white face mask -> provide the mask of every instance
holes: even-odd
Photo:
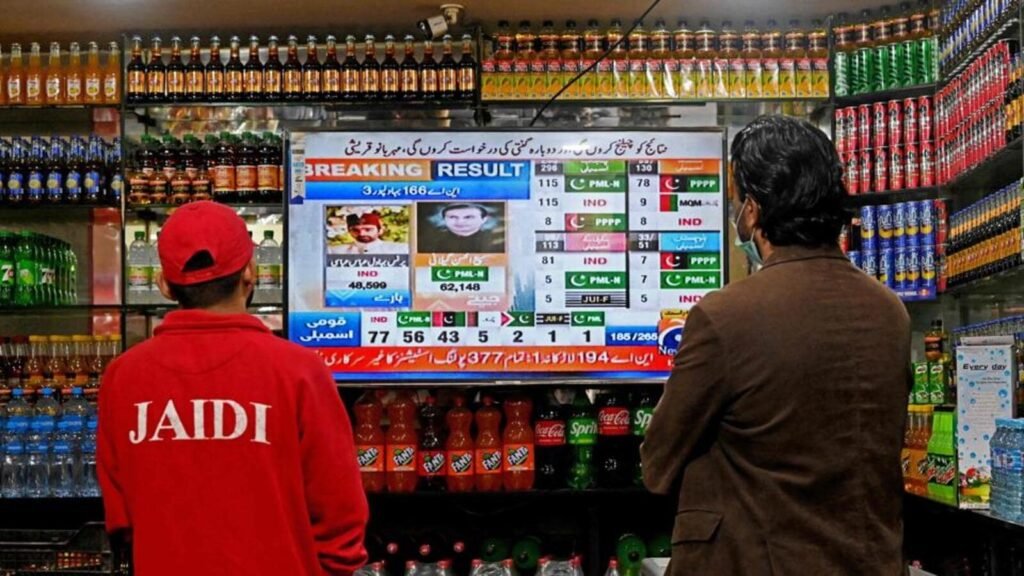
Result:
[[[742,239],[739,225],[739,221],[742,217],[745,208],[750,195],[745,199],[736,217],[732,220],[732,224],[736,232],[736,238],[733,244],[742,249],[750,262],[754,267],[759,269],[764,263],[762,256],[753,238],[753,231],[748,239],[744,240]]]

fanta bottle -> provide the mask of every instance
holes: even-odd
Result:
[[[385,439],[381,424],[383,413],[383,407],[373,392],[366,392],[357,401],[354,407],[356,422],[354,437],[360,470],[364,487],[367,492],[382,492],[385,488]]]
[[[530,423],[530,419],[532,412],[532,402],[526,397],[517,397],[508,400],[505,404],[505,411],[507,423],[504,435],[503,451],[505,456],[504,469],[504,486],[507,491],[521,491],[530,490],[534,487],[535,473],[535,447],[534,431]]]
[[[418,471],[420,478],[420,489],[424,491],[443,491],[446,485],[445,478],[447,470],[443,423],[443,413],[436,403],[435,397],[427,397],[426,402],[420,411],[420,446]]]
[[[387,410],[390,426],[386,435],[386,481],[388,491],[396,493],[407,493],[415,491],[418,483],[417,464],[418,436],[415,428],[416,406],[407,392],[401,391],[392,401]]]
[[[501,490],[502,482],[502,440],[500,435],[501,413],[493,404],[493,398],[486,396],[483,400],[483,405],[477,412],[475,417],[478,431],[475,452],[475,458],[476,488],[478,492],[493,492]]]
[[[446,484],[449,492],[472,492],[475,482],[474,447],[471,431],[473,415],[465,406],[465,399],[461,396],[456,396],[453,401],[454,405],[445,416],[448,429],[448,438],[446,444],[448,470],[446,477]]]

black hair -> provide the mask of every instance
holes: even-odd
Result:
[[[184,309],[196,309],[209,308],[222,303],[231,298],[235,293],[241,280],[244,268],[235,273],[205,282],[191,285],[179,285],[168,282],[169,290],[174,300]],[[213,266],[214,262],[212,257],[208,251],[202,250],[193,255],[186,263],[183,268],[183,272],[192,272]]]
[[[481,213],[481,217],[485,218],[490,216],[489,210],[482,205],[473,203],[457,203],[455,204],[451,204],[442,209],[442,216],[446,216],[449,211],[461,209],[476,209]]]
[[[842,204],[846,191],[842,180],[843,168],[835,147],[823,132],[807,121],[781,116],[760,116],[737,134],[731,146],[732,173],[740,202],[744,202],[749,194],[760,207],[760,216],[757,224],[771,244],[777,246],[797,245],[815,247],[835,244],[845,223],[850,219]]]

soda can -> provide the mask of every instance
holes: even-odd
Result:
[[[874,149],[874,161],[872,185],[872,189],[876,192],[884,192],[889,190],[888,159],[888,150],[884,147]]]
[[[888,124],[887,143],[890,147],[899,145],[903,143],[903,110],[900,101],[897,100],[887,101]]]
[[[872,123],[871,120],[871,106],[867,104],[858,105],[856,122],[858,143],[861,148],[868,148],[871,142],[870,135]]]
[[[910,291],[915,291],[919,288],[920,274],[920,254],[921,252],[920,245],[915,238],[908,238],[906,249],[907,260],[906,267],[906,289]]]
[[[903,291],[907,290],[907,249],[905,245],[903,246],[896,246],[894,249],[894,284],[897,291]]]
[[[926,293],[932,297],[936,291],[937,276],[936,269],[936,260],[935,245],[929,244],[921,245],[918,253],[919,279],[919,286],[914,288]]]
[[[844,162],[844,172],[846,177],[847,191],[848,195],[857,195],[861,193],[860,178],[860,172],[858,162],[858,152],[850,150],[845,153]]]
[[[919,131],[918,130],[918,118],[917,99],[913,98],[908,98],[903,100],[902,104],[903,114],[903,142],[907,144],[918,142]]]
[[[906,208],[905,225],[905,234],[907,237],[916,236],[919,231],[919,202],[909,202],[904,203]]]
[[[880,282],[890,288],[895,288],[895,274],[894,270],[895,262],[894,251],[890,248],[881,248],[878,253],[877,276]]]
[[[933,141],[933,130],[934,120],[932,104],[932,97],[927,95],[919,97],[917,103],[918,125],[919,138],[921,143]]]
[[[921,236],[927,236],[935,233],[935,219],[934,204],[930,199],[917,202],[918,208],[918,234]]]
[[[847,140],[846,135],[845,116],[844,109],[837,109],[834,116],[835,128],[834,143],[837,151],[842,156],[847,150]]]
[[[872,146],[877,149],[887,146],[886,138],[887,134],[887,111],[885,102],[877,102],[872,105],[872,116],[873,120],[872,135]]]
[[[858,165],[859,171],[860,193],[872,192],[871,182],[872,184],[872,150],[864,148],[858,152]]]
[[[940,199],[932,202],[932,219],[934,223],[935,237],[936,255],[940,256],[944,254],[944,247],[947,241],[949,231],[948,228],[948,220],[947,205],[945,201]]]
[[[843,108],[844,136],[846,140],[845,149],[848,152],[853,152],[859,149],[860,144],[856,122],[856,109],[853,107]]]
[[[919,144],[916,142],[908,142],[905,146],[905,160],[906,164],[905,175],[905,185],[907,189],[915,189],[920,187],[920,174],[919,151]]]
[[[875,216],[876,220],[877,236],[884,241],[893,239],[893,207],[890,205],[881,205],[876,207]]]
[[[873,236],[873,237],[861,240],[860,247],[862,253],[869,251],[877,251],[879,248],[879,240],[877,236]]]
[[[890,189],[896,191],[905,189],[905,174],[904,172],[905,166],[904,145],[897,146],[890,146],[889,150],[890,162],[890,172],[889,176],[890,184]]]
[[[892,234],[895,239],[899,239],[904,238],[906,231],[907,203],[898,203],[893,206],[893,229]]]
[[[922,187],[932,187],[936,184],[934,145],[931,141],[923,140],[920,144],[920,149],[919,153],[920,159],[920,183]]]
[[[878,272],[878,258],[877,251],[873,249],[862,249],[861,264],[861,269],[869,276],[873,278],[877,278]]]
[[[847,255],[850,261],[853,265],[859,269],[862,269],[862,257],[860,251],[848,251]]]
[[[862,206],[860,213],[860,232],[862,240],[867,240],[877,238],[876,206]]]

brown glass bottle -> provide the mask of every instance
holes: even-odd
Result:
[[[185,67],[185,99],[194,102],[199,102],[205,100],[205,68],[202,61],[200,39],[197,35],[190,38],[190,54],[189,61]]]
[[[400,67],[400,89],[401,99],[409,101],[421,98],[420,84],[419,63],[416,61],[414,39],[412,35],[406,35],[404,38],[404,57]]]
[[[283,90],[283,66],[280,60],[279,47],[279,42],[277,36],[270,36],[268,40],[268,56],[263,68],[263,90],[265,99],[271,101],[277,101],[282,98]]]
[[[283,66],[283,96],[286,101],[298,101],[302,99],[302,66],[298,57],[298,42],[296,36],[288,36],[288,53],[287,58]]]
[[[452,36],[448,35],[444,35],[442,42],[443,55],[439,67],[439,97],[444,100],[451,100],[455,98],[457,89],[457,65],[453,56]]]
[[[322,68],[322,85],[323,99],[329,101],[338,101],[341,97],[341,65],[338,59],[336,41],[335,36],[329,35],[326,39],[326,54],[325,61]]]
[[[171,37],[171,57],[166,69],[166,81],[167,85],[166,89],[167,99],[173,102],[179,102],[185,99],[185,66],[182,60],[181,51],[181,39],[177,36]]]
[[[243,80],[245,99],[252,101],[259,101],[264,99],[263,78],[263,65],[261,61],[259,53],[260,49],[258,36],[252,35],[249,40],[249,49],[247,62],[244,67]]]
[[[240,38],[233,35],[230,39],[230,45],[229,60],[225,66],[225,99],[229,101],[240,101],[244,99],[244,66],[241,61],[240,54]]]
[[[360,68],[359,63],[356,57],[356,38],[349,34],[346,38],[346,56],[341,65],[341,97],[344,101],[353,102],[362,99],[362,92],[360,78]]]
[[[472,53],[472,36],[468,34],[464,34],[462,38],[462,51],[458,66],[457,89],[457,97],[462,100],[471,100],[475,99],[477,88],[477,64]]]
[[[162,53],[161,40],[158,36],[151,39],[150,60],[146,68],[146,82],[147,86],[146,95],[147,102],[163,102],[166,98],[166,66],[163,61]]]
[[[428,40],[424,44],[424,55],[420,67],[420,85],[422,96],[424,100],[435,100],[438,96],[438,65],[433,56],[433,42]]]
[[[142,52],[142,39],[138,36],[133,36],[131,43],[131,56],[126,69],[127,82],[126,91],[126,101],[132,105],[146,101],[146,67],[143,61]]]
[[[380,80],[381,96],[382,100],[395,100],[399,98],[400,86],[400,66],[395,57],[395,40],[394,36],[389,34],[385,38],[385,56],[381,66]]]
[[[210,43],[210,53],[209,60],[206,67],[206,96],[209,101],[214,102],[223,100],[225,95],[225,69],[221,58],[220,41],[219,36],[212,36]]]
[[[307,37],[306,59],[302,68],[302,89],[303,99],[307,101],[315,101],[320,100],[322,89],[322,73],[323,67],[319,60],[317,45],[317,38],[311,35]]]
[[[360,67],[360,74],[363,98],[369,100],[376,100],[380,98],[381,94],[381,86],[380,82],[381,72],[380,64],[376,57],[376,44],[374,35],[367,35],[365,38],[365,54],[364,59]]]

